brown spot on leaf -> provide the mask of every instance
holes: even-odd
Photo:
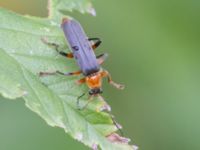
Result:
[[[117,133],[113,133],[107,136],[108,141],[109,140],[114,143],[114,142],[119,143],[126,143],[126,144],[131,140],[128,138],[122,137],[117,134]]]

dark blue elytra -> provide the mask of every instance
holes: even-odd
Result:
[[[83,75],[87,76],[100,70],[100,67],[97,61],[96,57],[89,41],[88,42],[88,38],[85,33],[79,22],[73,19],[65,18],[64,17],[62,24],[62,28],[64,32],[66,39],[68,43],[69,44],[74,56],[76,59],[77,63],[81,70],[83,74]]]

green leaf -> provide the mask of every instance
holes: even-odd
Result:
[[[107,150],[125,150],[134,149],[132,146],[127,144],[127,139],[121,137],[115,133],[117,129],[113,122],[109,113],[99,111],[106,104],[102,101],[95,99],[86,109],[81,111],[77,109],[76,98],[88,89],[85,85],[79,86],[75,84],[77,77],[64,77],[60,75],[50,76],[41,78],[39,76],[39,72],[44,71],[54,71],[58,70],[62,72],[70,72],[78,69],[74,59],[68,59],[64,58],[57,53],[54,48],[48,46],[40,39],[45,38],[52,42],[59,44],[61,50],[70,51],[67,47],[63,33],[59,26],[56,26],[56,22],[49,19],[43,19],[32,17],[21,16],[3,9],[0,9],[0,16],[1,20],[0,27],[0,61],[1,59],[0,68],[0,93],[5,97],[11,99],[15,99],[19,97],[23,97],[27,107],[40,116],[50,125],[62,128],[75,139],[94,149],[98,146],[102,149]],[[53,9],[55,12],[59,8],[62,1],[54,0],[53,4],[57,7]],[[84,106],[87,102],[87,97],[81,98],[81,105]],[[78,0],[74,2],[80,4],[73,8],[79,9],[82,5]],[[71,6],[67,9],[73,9]]]
[[[54,1],[49,0],[48,2],[49,8],[48,6],[49,10],[49,17],[52,18],[56,19],[57,18],[61,16],[67,12],[68,11],[76,10],[82,13],[88,13],[94,16],[96,15],[95,9],[94,9],[92,5],[91,0],[52,0]]]

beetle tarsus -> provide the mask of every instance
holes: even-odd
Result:
[[[68,58],[73,58],[73,53],[67,53],[59,50],[59,45],[55,43],[48,42],[47,38],[41,38],[42,42],[46,44],[51,47],[55,47],[53,48],[61,55]]]
[[[96,57],[98,62],[99,65],[100,63],[100,65],[107,59],[108,55],[107,53],[102,53],[104,54],[101,54]]]
[[[114,87],[118,89],[123,90],[125,86],[121,84],[115,83],[112,79],[111,74],[110,76],[109,72],[104,70],[104,71],[101,72],[101,76],[103,77],[107,77],[108,79],[109,84],[110,84]]]
[[[99,39],[101,38],[90,38],[87,40],[95,42],[92,44],[92,48],[95,49],[103,42]]]
[[[55,75],[57,73],[55,72],[39,72],[39,76],[42,77],[51,75]]]

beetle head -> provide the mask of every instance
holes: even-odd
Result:
[[[89,90],[89,95],[97,95],[103,93],[102,89],[100,88],[94,88]]]

